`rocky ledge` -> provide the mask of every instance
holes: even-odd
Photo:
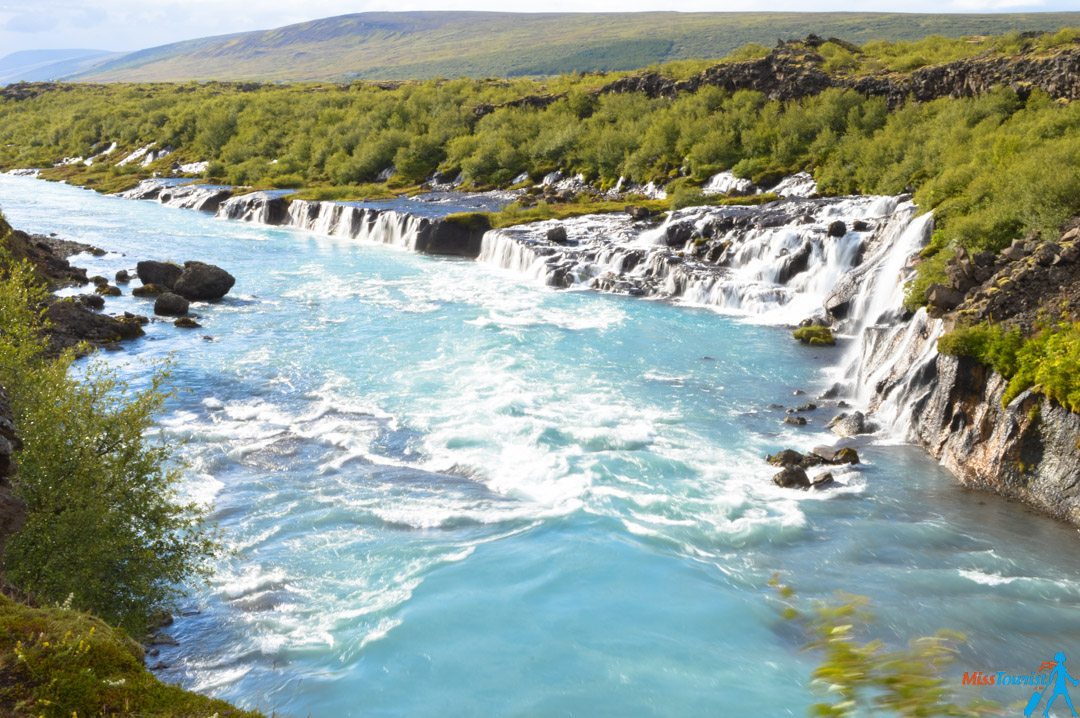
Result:
[[[1050,516],[1080,525],[1080,415],[1029,389],[1002,405],[1008,382],[1000,375],[972,358],[939,355],[915,373],[920,391],[910,407],[911,436],[955,474],[964,486],[993,492],[1023,502]],[[949,282],[931,288],[931,312],[941,318],[946,328],[991,321],[1029,336],[1040,324],[1062,318],[1074,322],[1080,320],[1080,218],[1067,225],[1058,241],[1018,240],[1000,253],[956,253],[945,267]]]

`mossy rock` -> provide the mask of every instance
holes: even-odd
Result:
[[[222,701],[208,698],[159,681],[144,665],[142,648],[123,632],[90,615],[65,608],[32,608],[0,595],[0,714],[8,716],[44,716],[48,718],[68,718],[72,716],[133,715],[169,718],[218,716],[222,718],[259,718],[260,713],[240,710]]]
[[[804,344],[815,346],[832,346],[836,344],[834,335],[829,327],[819,326],[814,326],[798,327],[793,334],[794,338]]]

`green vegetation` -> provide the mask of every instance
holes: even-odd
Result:
[[[356,78],[393,80],[444,77],[540,76],[579,72],[628,70],[666,61],[720,57],[749,43],[773,45],[778,37],[837,36],[859,43],[874,40],[917,40],[931,34],[947,36],[996,35],[1024,30],[1050,30],[1080,23],[1078,13],[948,15],[865,13],[574,13],[547,13],[393,12],[346,15],[269,30],[193,40],[120,56],[86,75],[94,81],[183,81],[197,79],[283,81],[338,80]],[[925,45],[883,60],[882,65],[911,67],[911,57],[952,58],[985,50],[979,44],[936,38]]]
[[[42,311],[46,291],[29,263],[13,261],[4,249],[0,252],[0,349],[0,385],[6,388],[22,441],[14,487],[28,508],[25,526],[8,541],[4,562],[6,578],[43,601],[64,602],[94,613],[140,637],[152,612],[168,607],[181,581],[199,575],[217,547],[202,527],[202,509],[178,499],[178,470],[168,467],[169,446],[147,437],[165,397],[160,388],[163,376],[156,377],[149,388],[135,393],[100,366],[82,366],[75,373],[73,351],[52,359],[46,354],[45,323]],[[0,245],[11,230],[0,217]]]
[[[778,102],[751,91],[729,93],[712,86],[671,98],[652,99],[637,93],[594,95],[595,76],[564,76],[548,80],[411,82],[388,87],[373,84],[264,86],[206,85],[63,86],[24,100],[0,99],[0,167],[50,166],[64,156],[89,156],[116,141],[121,147],[106,160],[47,170],[44,176],[108,190],[126,187],[153,172],[169,172],[174,162],[211,161],[206,178],[235,185],[304,188],[303,198],[374,199],[413,191],[437,169],[451,176],[461,173],[467,188],[505,187],[522,172],[536,179],[555,169],[580,174],[602,189],[614,186],[620,177],[667,186],[675,207],[709,200],[698,191],[705,178],[724,169],[764,184],[796,171],[811,170],[824,194],[913,192],[920,207],[935,210],[936,233],[908,298],[911,308],[924,303],[927,286],[941,278],[947,249],[994,250],[1031,231],[1047,235],[1080,210],[1080,104],[1055,102],[1037,91],[1025,99],[1004,88],[979,97],[906,104],[890,111],[883,100],[836,88],[799,101]],[[855,72],[878,62],[897,67],[950,58],[969,50],[999,53],[1026,42],[1033,51],[1046,51],[1078,41],[1074,30],[1036,38],[1005,37],[966,42],[871,43],[861,49],[829,42],[819,48],[829,64],[846,65],[841,51],[857,58]],[[151,142],[178,150],[148,167],[115,166],[120,157]],[[512,208],[492,224],[606,210],[592,208]],[[557,92],[568,94],[542,108],[500,106],[513,100]],[[377,182],[378,175],[392,165],[397,171],[389,183]],[[684,63],[669,72],[678,76],[691,69]]]
[[[802,629],[808,635],[806,649],[821,654],[821,661],[812,673],[812,686],[822,699],[811,707],[809,715],[836,718],[871,715],[904,718],[929,718],[935,716],[975,717],[1001,714],[997,705],[984,701],[963,701],[955,695],[946,673],[955,660],[958,646],[964,641],[963,635],[950,631],[939,631],[936,635],[914,638],[906,648],[890,649],[880,640],[869,640],[859,637],[871,629],[874,620],[865,597],[839,593],[836,602],[820,602],[807,609],[798,607],[793,590],[774,577],[770,582],[784,604],[782,616]]]
[[[808,344],[814,346],[833,346],[836,342],[835,338],[830,328],[825,326],[820,326],[812,325],[810,326],[800,327],[794,330],[793,335],[795,339],[804,344]]]
[[[238,710],[224,702],[210,699],[160,682],[144,667],[141,647],[125,634],[98,619],[66,607],[31,608],[0,595],[0,714],[11,716],[70,718],[74,716],[152,716],[160,718],[206,718],[215,715],[225,718],[258,718],[259,713]]]
[[[942,354],[971,357],[995,370],[1010,381],[1001,402],[1006,405],[1027,389],[1031,389],[1055,401],[1071,411],[1080,413],[1080,323],[1061,322],[1044,328],[1031,337],[1025,339],[1017,329],[1006,330],[997,325],[985,324],[957,329],[939,338],[938,347]]]

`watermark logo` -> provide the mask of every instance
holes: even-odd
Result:
[[[1038,669],[1027,674],[1016,674],[1003,671],[991,672],[978,671],[964,672],[961,685],[970,686],[986,686],[1029,687],[1034,689],[1024,709],[1023,716],[1029,718],[1035,713],[1040,704],[1044,705],[1042,715],[1046,718],[1050,718],[1050,710],[1061,698],[1074,718],[1079,718],[1069,692],[1069,684],[1076,688],[1080,683],[1067,672],[1065,665],[1068,656],[1063,652],[1057,652],[1053,661],[1043,661]]]
[[[1031,696],[1024,710],[1024,718],[1030,718],[1049,690],[1043,713],[1044,718],[1049,718],[1049,710],[1058,698],[1063,698],[1073,717],[1077,718],[1077,714],[1069,693],[1067,684],[1071,683],[1075,688],[1080,684],[1066,671],[1065,664],[1067,657],[1063,652],[1058,652],[1055,656],[1053,662],[1044,661],[1036,675],[1046,676],[1046,682],[1041,690],[1036,690]]]

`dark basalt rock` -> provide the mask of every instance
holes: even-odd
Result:
[[[99,311],[104,309],[105,303],[104,297],[99,294],[84,294],[76,297],[76,301],[77,301],[89,309]]]
[[[990,369],[968,358],[939,355],[936,361],[937,380],[929,394],[913,410],[913,430],[920,443],[967,487],[991,491],[1023,502],[1053,517],[1080,525],[1080,416],[1028,389],[1003,407],[1001,400],[1009,383]]]
[[[927,292],[927,298],[930,305],[935,308],[942,311],[947,311],[957,308],[963,301],[965,296],[963,292],[954,288],[939,284],[933,284]]]
[[[773,482],[777,485],[784,488],[789,488],[806,489],[810,488],[811,483],[804,469],[798,466],[792,465],[787,465],[779,472],[773,476]]]
[[[848,230],[846,225],[843,221],[837,220],[829,225],[827,232],[828,236],[833,237],[840,238],[846,235]]]
[[[804,417],[800,416],[789,415],[784,418],[783,423],[798,426],[804,426],[808,424],[808,420]]]
[[[99,295],[114,297],[118,296],[122,296],[122,291],[116,286],[107,284],[103,285],[98,285],[95,292]]]
[[[171,289],[183,273],[183,268],[175,264],[155,261],[140,261],[137,265],[137,275],[144,285],[156,284]]]
[[[812,253],[812,244],[806,241],[796,252],[792,253],[787,256],[778,272],[777,281],[782,284],[787,283],[791,278],[800,273],[806,271],[809,265],[809,259]]]
[[[203,301],[214,301],[223,298],[235,284],[235,278],[223,269],[217,266],[194,261],[185,262],[183,271],[174,284],[172,288],[175,293],[188,300]]]
[[[131,277],[127,270],[119,270],[115,275],[115,282],[118,284],[125,284],[129,282]]]
[[[173,322],[175,327],[188,329],[199,328],[202,326],[191,317],[184,316],[177,319]]]
[[[565,227],[561,225],[557,225],[547,230],[546,237],[547,241],[564,246],[568,240],[567,232]]]
[[[156,300],[154,306],[154,313],[163,316],[181,316],[187,314],[190,305],[188,300],[181,296],[173,293],[166,293],[159,296]]]
[[[128,317],[115,317],[96,313],[88,309],[80,302],[70,299],[62,299],[50,303],[45,314],[51,326],[49,332],[49,350],[51,354],[58,354],[64,350],[77,347],[84,342],[91,347],[109,346],[122,340],[140,337],[144,333],[138,321]]]
[[[474,259],[479,256],[484,233],[491,228],[485,216],[479,216],[474,221],[464,222],[441,220],[422,219],[417,227],[416,252],[435,255],[460,257]]]

